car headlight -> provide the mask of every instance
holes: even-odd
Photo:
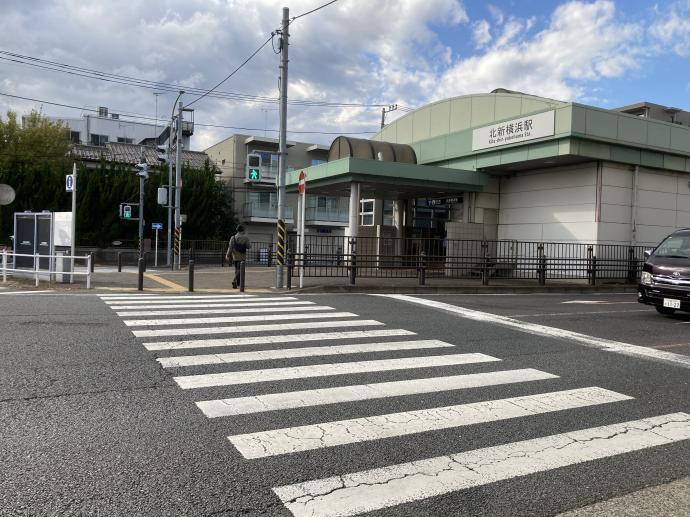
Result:
[[[641,274],[641,283],[645,285],[652,285],[652,274],[648,272],[644,271]]]

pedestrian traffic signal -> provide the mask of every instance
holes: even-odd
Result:
[[[249,171],[249,179],[253,181],[259,181],[261,176],[260,171],[259,169],[255,168],[250,168]]]
[[[158,160],[162,163],[166,163],[169,161],[168,152],[167,146],[157,146],[157,156]]]
[[[132,209],[130,205],[124,205],[123,208],[123,218],[126,219],[131,219],[132,215]]]
[[[248,154],[247,157],[246,173],[246,177],[248,181],[256,182],[261,181],[261,156],[257,154]]]

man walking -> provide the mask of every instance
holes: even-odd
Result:
[[[240,282],[240,266],[242,262],[246,261],[246,251],[251,248],[249,238],[245,233],[245,229],[241,224],[237,228],[237,233],[231,237],[226,255],[226,260],[230,260],[231,256],[235,269],[235,273],[232,284],[232,287],[236,289]]]

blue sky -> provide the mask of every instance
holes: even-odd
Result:
[[[690,111],[690,0],[643,1],[631,0],[342,0],[295,21],[291,28],[289,97],[293,100],[367,104],[359,107],[290,105],[288,125],[291,139],[328,144],[338,132],[354,132],[366,138],[378,129],[382,104],[418,107],[442,98],[489,91],[501,87],[557,99],[610,108],[645,100]],[[115,10],[110,0],[4,0],[0,29],[0,49],[42,59],[154,81],[205,88],[215,85],[255,50],[279,26],[282,7],[287,4],[293,17],[323,4],[326,0],[128,0]],[[23,113],[35,108],[56,116],[80,116],[80,110],[45,104],[45,100],[90,109],[103,105],[118,113],[155,114],[154,90],[68,75],[8,61],[0,56],[0,92],[39,100],[27,101],[0,95],[0,114],[10,109]],[[195,104],[198,127],[192,142],[195,149],[203,149],[236,132],[275,136],[279,121],[275,103],[206,98]],[[267,46],[219,90],[277,98],[279,57]],[[169,112],[176,93],[159,95],[160,112]],[[401,109],[389,115],[389,121],[403,114]]]

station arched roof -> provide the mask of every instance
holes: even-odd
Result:
[[[442,100],[421,107],[391,122],[372,138],[373,140],[391,142],[401,144],[409,144],[460,131],[490,124],[494,122],[518,117],[535,112],[567,106],[570,103],[502,89],[497,89],[490,93],[466,95]]]

